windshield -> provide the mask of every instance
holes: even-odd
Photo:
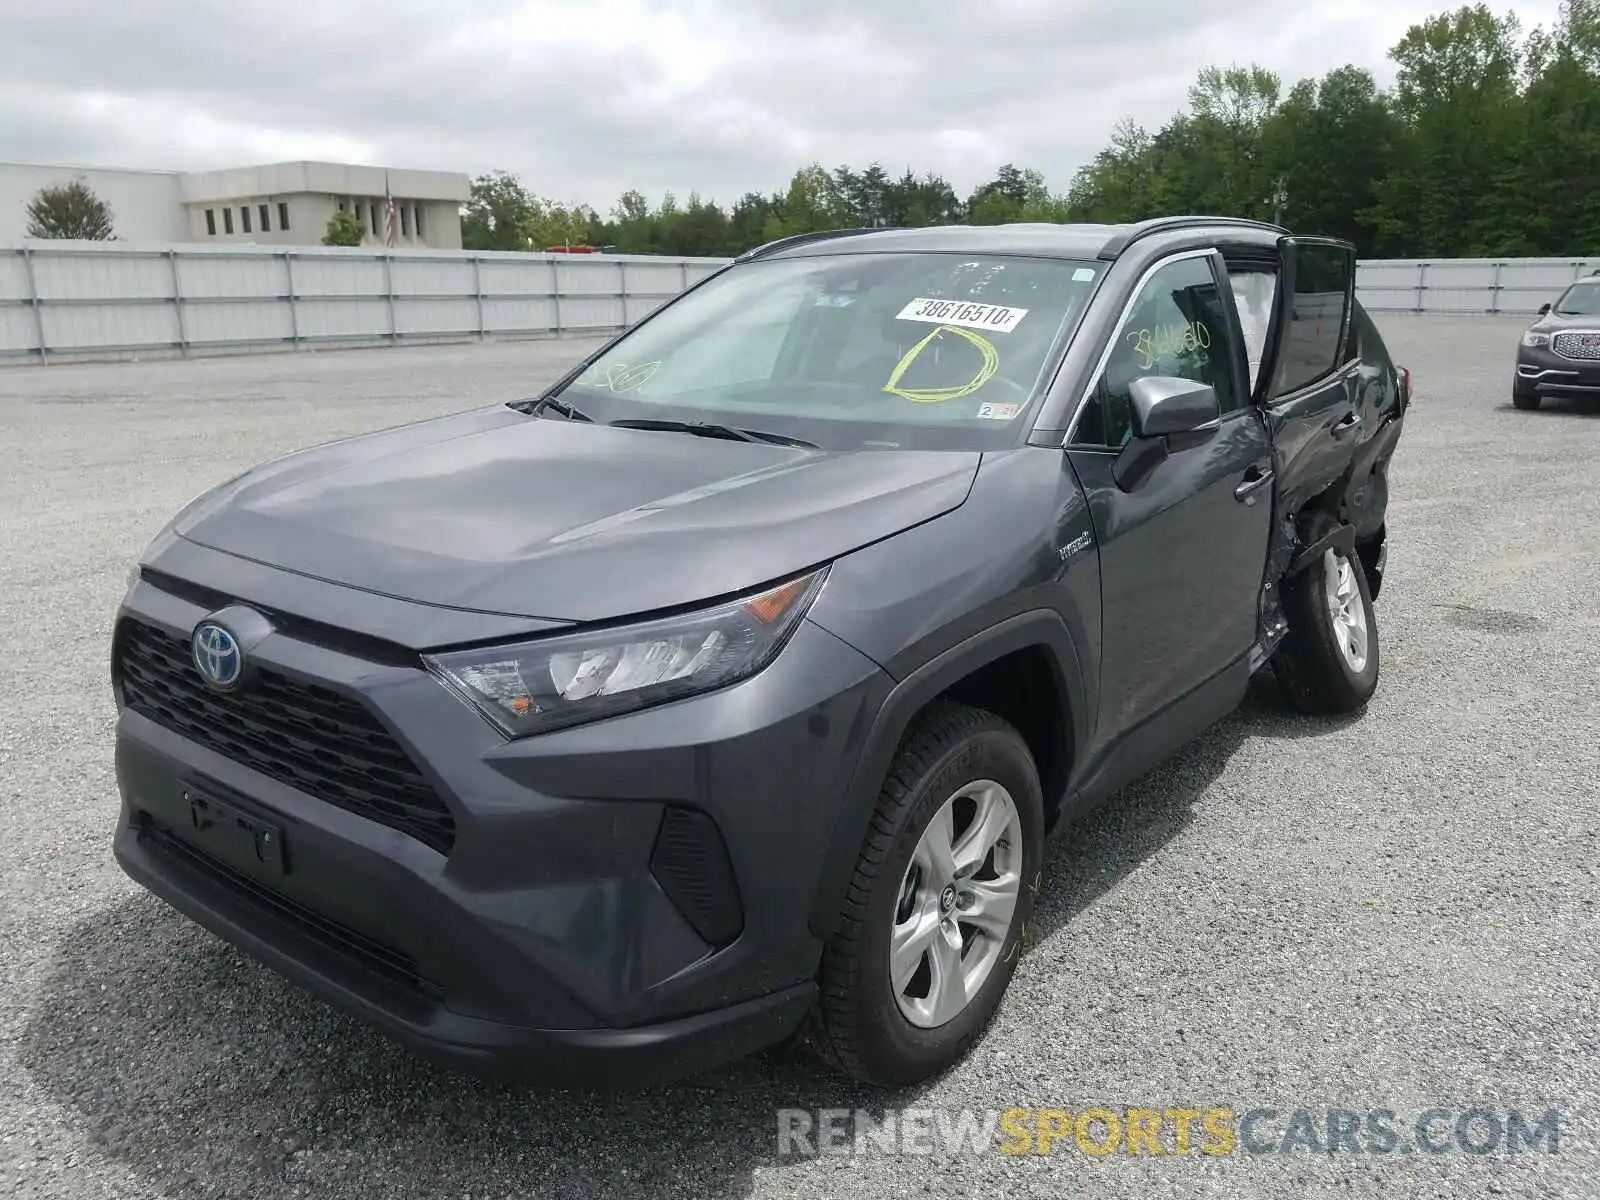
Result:
[[[1600,315],[1600,280],[1574,283],[1555,305],[1554,310],[1558,315],[1573,316]]]
[[[1103,264],[1026,257],[912,252],[844,254],[758,261],[734,266],[678,300],[614,344],[560,393],[562,401],[599,420],[662,419],[704,421],[805,439],[826,447],[981,448],[1011,444],[1020,422],[1028,416],[1059,333],[1077,322]]]

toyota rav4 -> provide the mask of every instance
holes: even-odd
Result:
[[[1359,710],[1377,686],[1387,478],[1412,387],[1355,297],[1353,248],[1254,222],[1190,216],[1133,224],[848,231],[784,239],[744,254],[593,353],[543,394],[292,453],[218,486],[183,509],[146,550],[115,622],[116,770],[122,801],[114,853],[130,876],[224,939],[418,1051],[461,1068],[527,1079],[621,1084],[673,1078],[791,1039],[871,1085],[904,1085],[948,1068],[980,1037],[1016,971],[1042,875],[1044,840],[1229,712],[1268,663],[1293,705],[1322,714]]]

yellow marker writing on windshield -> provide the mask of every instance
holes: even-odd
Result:
[[[959,399],[972,394],[985,385],[998,369],[998,352],[992,343],[977,333],[957,326],[940,325],[908,350],[895,367],[882,390],[916,403],[938,403]],[[976,375],[966,384],[952,387],[918,389],[902,388],[898,385],[906,372],[927,346],[946,333],[955,334],[965,339],[977,348],[982,356],[982,364]]]
[[[593,365],[580,382],[587,386],[603,387],[615,393],[622,393],[638,390],[651,378],[662,365],[659,360],[634,366],[617,363],[608,364],[603,368],[598,364]]]

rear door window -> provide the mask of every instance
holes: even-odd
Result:
[[[1283,329],[1271,397],[1276,398],[1296,391],[1328,375],[1343,362],[1354,261],[1350,251],[1338,245],[1298,242],[1294,243],[1292,304]]]

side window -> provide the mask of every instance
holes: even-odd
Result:
[[[1291,314],[1281,340],[1272,394],[1274,398],[1297,390],[1331,372],[1340,362],[1341,339],[1346,323],[1350,277],[1354,267],[1352,254],[1340,246],[1300,243],[1294,247],[1294,291]]]
[[[1172,263],[1156,271],[1144,285],[1127,319],[1116,334],[1112,352],[1079,421],[1074,442],[1082,445],[1120,447],[1126,443],[1132,432],[1130,383],[1143,376],[1180,377],[1213,386],[1223,415],[1235,410],[1243,403],[1234,386],[1233,361],[1234,347],[1223,299],[1216,284],[1209,257],[1194,257]]]

